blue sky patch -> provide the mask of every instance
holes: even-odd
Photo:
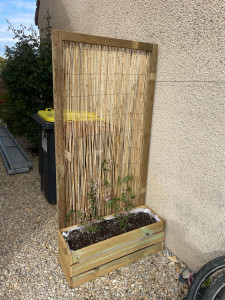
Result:
[[[29,28],[31,23],[38,32],[38,28],[34,24],[34,20],[36,5],[36,0],[1,0],[0,5],[0,56],[4,56],[5,46],[11,47],[15,44],[15,40],[13,39],[14,35],[11,31],[8,31],[8,24],[6,20],[7,18],[14,28],[19,29],[20,25],[21,24]]]

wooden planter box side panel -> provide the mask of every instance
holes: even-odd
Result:
[[[143,238],[149,235],[162,231],[164,227],[164,222],[159,222],[152,225],[150,225],[128,232],[120,235],[98,243],[79,250],[72,252],[72,262],[73,264],[77,262],[81,261],[95,255],[102,253],[104,251],[109,251],[115,248],[134,241],[138,239]]]
[[[107,273],[120,267],[135,261],[150,254],[163,250],[164,232],[164,220],[160,217],[161,221],[120,235],[76,251],[71,252],[62,234],[62,232],[68,231],[68,228],[64,229],[58,231],[60,264],[70,285],[74,287]]]
[[[150,237],[136,241],[130,244],[124,244],[123,246],[113,250],[105,252],[97,256],[93,256],[92,258],[86,260],[81,263],[77,263],[72,265],[72,276],[74,276],[87,271],[90,269],[90,264],[92,268],[95,268],[110,262],[139,250],[160,242],[163,241],[164,237],[164,233],[162,232]]]
[[[72,287],[75,287],[80,285],[86,282],[94,279],[104,275],[112,271],[132,263],[137,261],[147,256],[152,254],[163,250],[163,242],[154,245],[135,252],[117,259],[113,261],[100,266],[91,270],[92,271],[85,272],[77,276],[72,277]]]
[[[63,271],[68,283],[71,287],[73,287],[72,278],[73,277],[69,274],[69,270],[68,266],[66,266],[64,259],[63,252],[62,254],[59,250],[59,261]]]

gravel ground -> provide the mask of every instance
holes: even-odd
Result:
[[[145,258],[135,263],[129,265],[100,278],[84,284],[74,289],[69,288],[58,261],[57,240],[57,215],[56,206],[48,204],[40,189],[40,177],[38,171],[38,156],[32,154],[26,149],[29,145],[24,138],[17,138],[21,145],[33,162],[33,169],[28,173],[13,175],[7,175],[2,161],[0,158],[0,222],[1,226],[0,239],[0,283],[0,299],[9,300],[17,299],[21,300],[74,299],[132,299],[167,300],[172,299],[176,300],[183,299],[187,292],[187,286],[179,281],[179,272],[186,266],[181,262],[172,262],[166,257],[174,255],[166,249],[164,251]]]

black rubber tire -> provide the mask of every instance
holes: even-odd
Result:
[[[221,295],[220,296],[219,300],[220,299],[224,300],[225,298],[225,273],[221,275],[212,283],[212,284],[206,291],[206,293],[204,295],[204,300],[214,300],[219,299],[215,296]],[[224,295],[224,297],[221,296]]]
[[[186,300],[194,300],[205,299],[200,296],[199,292],[202,285],[208,277],[217,271],[223,268],[225,268],[225,256],[221,256],[212,260],[203,266],[196,274],[192,282],[187,295]]]

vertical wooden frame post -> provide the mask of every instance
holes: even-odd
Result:
[[[54,103],[54,121],[55,144],[56,152],[55,150],[56,162],[56,181],[57,197],[58,219],[58,224],[59,228],[64,228],[64,223],[66,211],[65,202],[64,183],[65,167],[64,163],[65,161],[64,157],[65,153],[64,146],[63,118],[63,105],[64,107],[63,99],[63,73],[62,50],[62,40],[60,31],[53,30],[52,35],[52,49],[53,71],[53,81]]]
[[[149,156],[151,129],[152,122],[153,108],[154,97],[155,87],[156,73],[157,65],[158,49],[158,45],[156,44],[152,44],[151,50],[150,61],[150,65],[148,66],[147,91],[146,90],[147,96],[147,101],[146,112],[147,112],[144,116],[144,131],[146,135],[147,140],[146,147],[143,148],[141,166],[142,164],[142,173],[140,174],[141,184],[141,191],[140,198],[145,200],[147,182],[148,166]]]

